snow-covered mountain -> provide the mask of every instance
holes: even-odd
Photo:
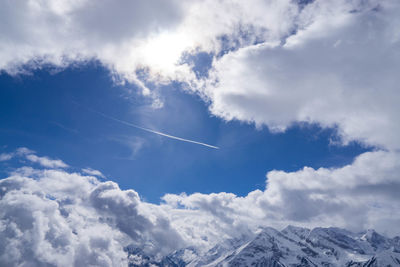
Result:
[[[214,266],[218,267],[233,266],[322,266],[375,267],[388,266],[400,266],[400,237],[390,238],[383,236],[372,230],[356,233],[337,228],[319,228],[309,229],[292,226],[288,226],[282,232],[272,228],[264,228],[252,240],[240,239],[225,240],[205,253],[200,253],[194,248],[185,248],[157,260],[145,255],[139,248],[127,248],[130,266],[166,266],[171,267],[192,266]]]

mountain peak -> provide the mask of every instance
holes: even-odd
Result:
[[[311,230],[307,228],[300,227],[291,225],[289,225],[281,231],[283,234],[290,235],[292,234],[300,238],[301,239],[306,239],[309,234]]]
[[[235,266],[329,266],[333,267],[346,266],[400,266],[400,236],[391,239],[379,234],[373,230],[368,230],[358,234],[339,228],[326,228],[318,227],[311,230],[306,228],[290,225],[280,231],[270,227],[261,228],[257,235],[251,239],[228,239],[215,246],[205,253],[200,253],[194,248],[187,248],[167,256],[161,261],[153,261],[143,255],[139,257],[129,256],[136,261],[129,266],[150,266],[148,265],[138,265],[139,260],[161,267],[206,266],[210,267]],[[130,252],[134,253],[136,251],[131,249]]]

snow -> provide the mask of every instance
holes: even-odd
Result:
[[[206,253],[200,254],[193,248],[185,249],[168,256],[169,261],[150,262],[156,266],[189,266],[193,267],[200,266],[204,267],[251,266],[330,266],[334,267],[345,266],[400,266],[400,253],[399,249],[400,237],[389,238],[379,234],[373,230],[369,230],[359,233],[355,233],[339,228],[318,228],[310,229],[293,226],[289,226],[281,231],[268,227],[259,231],[255,237],[250,240],[246,239],[228,239],[215,246]],[[149,261],[143,261],[143,265],[138,264],[141,259],[149,259],[140,254],[138,258],[130,254],[131,263],[135,262],[136,266],[149,266]]]

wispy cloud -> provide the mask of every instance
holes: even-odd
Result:
[[[67,127],[64,125],[60,123],[54,121],[50,121],[50,123],[58,127],[71,133],[77,134],[78,132],[78,130]]]
[[[109,141],[115,142],[122,145],[126,147],[130,150],[130,154],[126,156],[117,156],[116,158],[120,159],[129,160],[135,160],[140,151],[145,147],[147,143],[146,139],[138,136],[126,135],[116,135],[118,136],[113,136],[109,137]]]
[[[12,159],[13,155],[12,153],[1,153],[0,156],[0,161],[6,161]]]
[[[21,157],[31,162],[36,163],[42,166],[42,167],[51,168],[65,168],[70,167],[65,163],[61,160],[57,159],[52,159],[48,157],[44,156],[37,156],[34,151],[29,149],[25,147],[21,147],[10,153],[4,153],[0,154],[0,161],[6,161],[11,159],[15,157]]]
[[[83,173],[93,176],[102,177],[100,178],[105,178],[105,177],[102,172],[101,172],[98,170],[97,170],[90,168],[83,168],[82,171]]]
[[[47,157],[41,157],[34,154],[29,154],[25,156],[27,160],[28,160],[32,162],[37,163],[44,167],[53,168],[65,168],[69,166],[61,160],[57,159],[51,159]]]

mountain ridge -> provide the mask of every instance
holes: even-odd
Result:
[[[318,227],[311,229],[289,225],[280,231],[270,227],[264,227],[253,239],[233,239],[225,240],[204,253],[200,253],[193,247],[184,248],[174,252],[158,260],[146,254],[138,248],[127,248],[129,263],[130,267],[148,266],[171,267],[190,267],[205,266],[209,267],[258,266],[288,267],[313,266],[336,267],[342,266],[351,267],[367,267],[400,266],[400,237],[388,238],[371,229],[357,233],[334,227],[326,228]]]

